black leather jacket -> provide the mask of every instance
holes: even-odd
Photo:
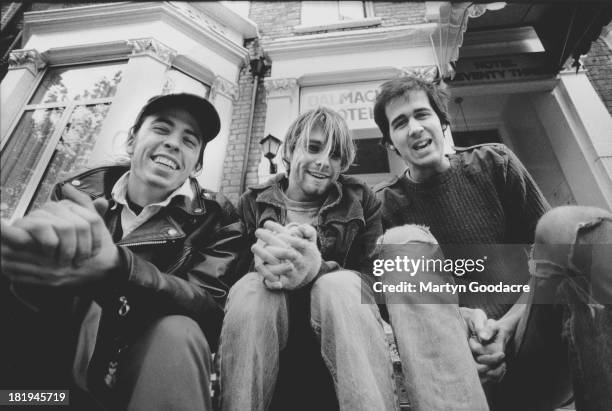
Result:
[[[364,275],[366,279],[371,276],[371,260],[374,256],[376,239],[382,234],[381,204],[372,191],[366,184],[355,178],[341,175],[337,182],[333,184],[320,210],[317,231],[317,239],[323,262],[319,275],[342,268],[357,271]],[[270,220],[286,225],[286,208],[282,193],[288,182],[287,177],[282,173],[265,183],[251,187],[242,196],[238,204],[238,212],[244,223],[250,245],[255,243],[254,231]]]
[[[83,290],[72,305],[77,325],[94,300],[103,308],[95,351],[88,371],[88,384],[93,392],[100,393],[112,386],[108,371],[120,361],[120,353],[143,328],[154,319],[164,315],[179,314],[191,317],[201,326],[212,349],[216,347],[222,322],[224,305],[229,288],[239,279],[236,267],[239,256],[247,247],[243,233],[243,227],[232,204],[222,195],[202,189],[194,178],[191,183],[195,194],[192,201],[179,197],[175,198],[164,208],[120,241],[116,241],[124,264],[106,284],[97,285],[95,290]],[[110,166],[90,170],[57,185],[51,199],[61,200],[61,185],[71,184],[94,199],[102,197],[109,200],[109,208],[104,218],[110,232],[114,235],[121,226],[120,218],[122,206],[112,200],[111,193],[114,183],[129,169],[122,166]]]

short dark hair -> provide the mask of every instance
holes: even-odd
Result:
[[[391,141],[389,133],[389,122],[386,113],[386,106],[393,100],[400,98],[409,98],[409,94],[414,91],[424,91],[428,98],[430,104],[441,122],[442,126],[448,126],[450,123],[450,117],[448,111],[449,94],[443,82],[439,85],[433,82],[425,80],[421,78],[412,76],[407,76],[390,80],[382,84],[374,106],[374,119],[382,134],[381,144],[386,145],[391,145]]]

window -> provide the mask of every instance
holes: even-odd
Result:
[[[162,94],[178,93],[185,92],[191,93],[207,99],[209,98],[210,90],[209,86],[190,76],[175,68],[170,68],[166,73]]]
[[[0,143],[0,215],[4,218],[18,217],[24,215],[30,207],[38,205],[46,201],[54,184],[58,181],[84,168],[95,142],[121,79],[124,62],[103,64],[56,67],[48,70],[24,109],[17,123]]]
[[[353,175],[359,174],[387,173],[390,171],[389,166],[389,161],[386,148],[380,144],[380,137],[375,138],[363,138],[354,140],[357,148],[356,156],[355,160],[345,174]]]
[[[461,131],[453,131],[452,134],[455,147],[470,147],[470,146],[488,143],[500,143],[502,142],[500,134],[497,129],[489,129],[485,130]]]
[[[358,21],[362,20],[372,15],[370,2],[358,1],[303,1],[302,5],[301,26],[319,26],[345,22]]]

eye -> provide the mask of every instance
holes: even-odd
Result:
[[[197,142],[195,138],[191,137],[187,136],[189,137],[184,137],[183,140],[186,146],[187,145],[189,148],[193,148],[197,147]]]
[[[315,154],[320,152],[320,146],[316,144],[309,144],[308,147],[308,152],[312,154]]]
[[[404,119],[402,119],[397,121],[393,124],[393,128],[395,129],[399,129],[403,127],[407,124],[407,121]]]
[[[169,131],[168,127],[167,127],[160,125],[154,125],[152,129],[158,133],[167,134]]]

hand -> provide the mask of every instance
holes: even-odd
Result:
[[[511,335],[510,330],[503,326],[502,322],[487,318],[486,313],[479,309],[472,309],[464,307],[459,307],[465,321],[469,332],[468,343],[477,364],[477,368],[481,383],[498,382],[502,379],[506,372],[505,353],[505,347]]]
[[[255,233],[258,239],[265,243],[266,247],[258,247],[254,245],[252,249],[255,255],[260,257],[264,265],[275,265],[276,273],[280,278],[282,288],[291,290],[302,287],[314,279],[321,266],[321,256],[316,243],[316,231],[312,226],[303,225],[286,228],[277,223],[269,221],[264,224],[264,228],[258,229]]]
[[[107,205],[106,200],[98,200],[94,203],[86,195],[66,184],[62,189],[66,199],[58,203],[47,203],[40,209],[16,221],[11,225],[2,221],[1,243],[2,247],[3,272],[11,281],[32,284],[54,286],[76,285],[89,282],[102,277],[119,264],[119,253],[100,215],[105,212]]]

